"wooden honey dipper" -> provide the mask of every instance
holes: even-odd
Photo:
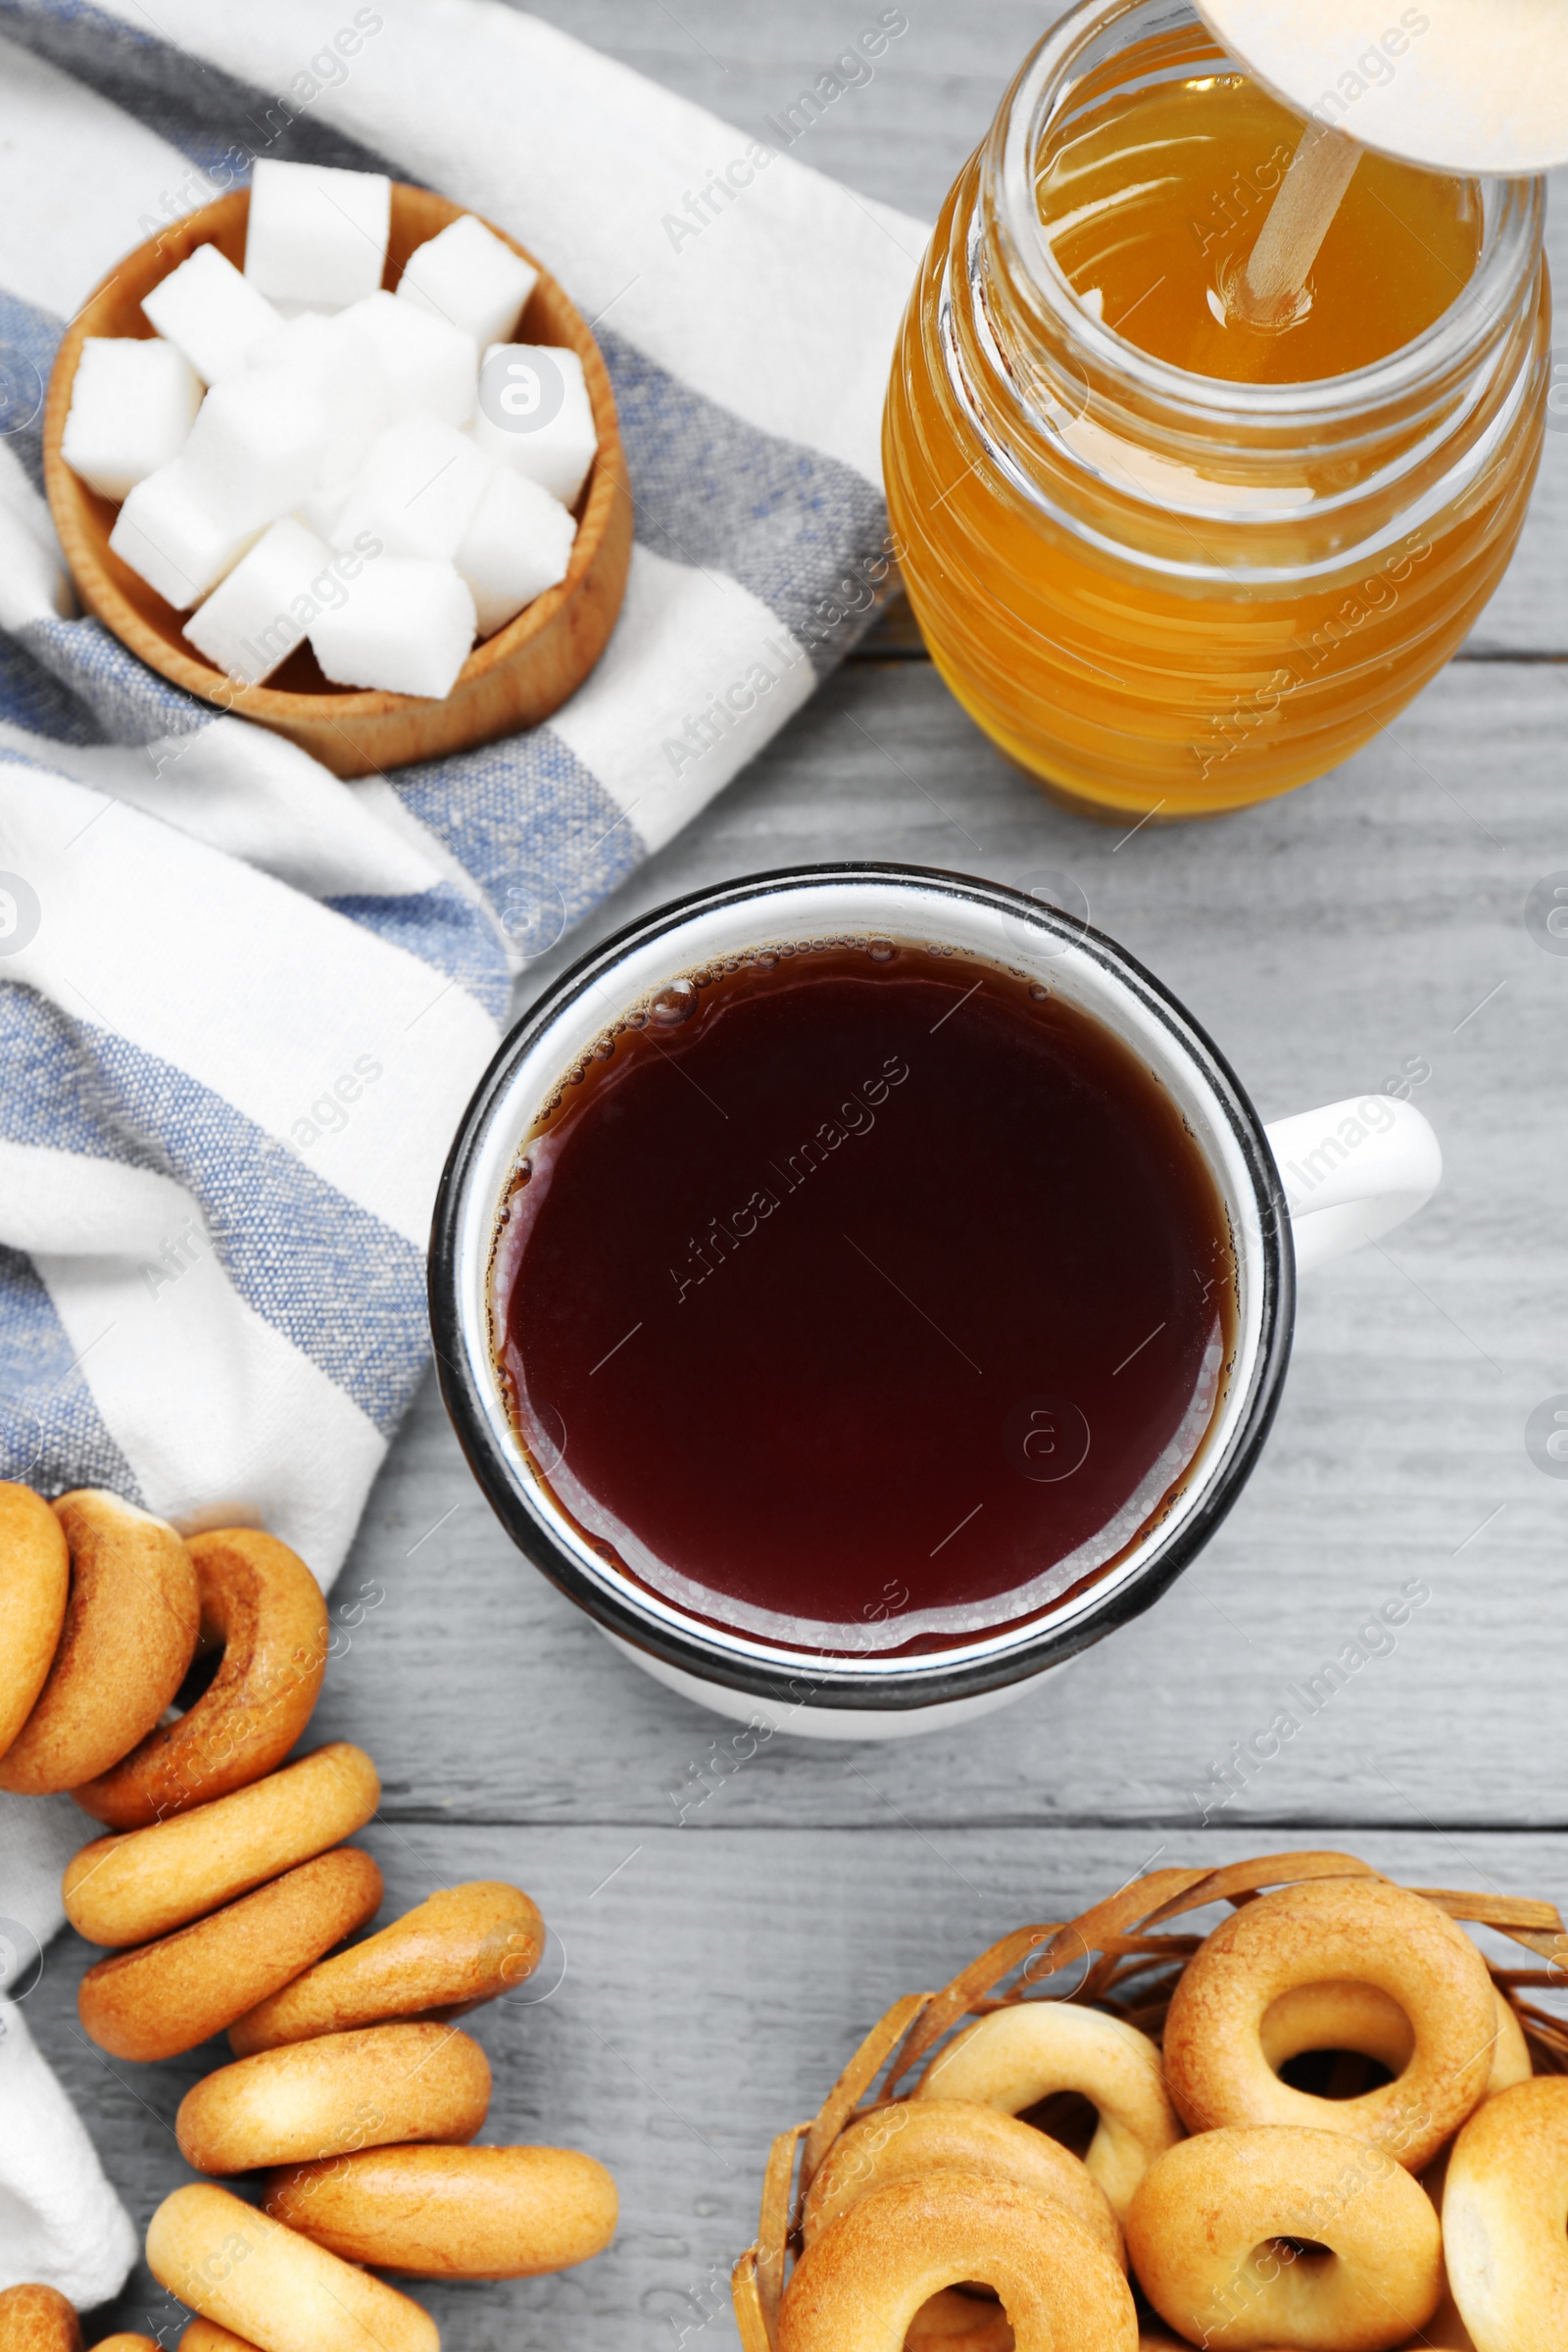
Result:
[[[1196,0],[1208,28],[1254,77],[1309,122],[1244,270],[1227,292],[1232,317],[1263,328],[1289,322],[1296,313],[1319,249],[1366,146],[1440,172],[1510,176],[1537,174],[1568,160],[1568,13],[1519,0],[1448,0],[1442,9],[1368,10],[1367,0],[1317,0],[1306,10],[1296,0]]]

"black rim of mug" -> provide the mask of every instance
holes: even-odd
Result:
[[[615,1638],[689,1675],[786,1709],[908,1712],[992,1692],[1032,1678],[1081,1652],[1151,1607],[1202,1549],[1235,1503],[1267,1439],[1288,1370],[1294,1322],[1296,1271],[1285,1193],[1257,1112],[1223,1054],[1178,1000],[1125,949],[1095,929],[1003,884],[955,872],[894,863],[846,861],[771,870],[697,891],[653,909],[591,950],[554,983],[503,1041],[461,1120],[438,1188],[428,1259],[429,1315],[442,1397],[469,1468],[512,1542],[549,1580]],[[1031,1634],[995,1652],[953,1664],[934,1652],[927,1667],[881,1674],[867,1664],[802,1651],[795,1662],[773,1663],[729,1650],[697,1620],[675,1621],[640,1605],[636,1586],[597,1581],[535,1514],[515,1466],[497,1445],[468,1362],[458,1251],[461,1218],[474,1163],[520,1061],[567,1005],[634,950],[705,912],[756,901],[763,935],[767,898],[816,884],[906,883],[1042,927],[1090,955],[1132,994],[1201,1075],[1229,1123],[1251,1185],[1260,1240],[1261,1296],[1256,1358],[1243,1410],[1191,1509],[1164,1544],[1071,1624],[1054,1629],[1049,1611]]]

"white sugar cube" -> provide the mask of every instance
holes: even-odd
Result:
[[[336,547],[348,546],[365,530],[380,539],[389,555],[451,560],[466,530],[492,469],[491,464],[466,435],[428,416],[417,415],[391,425],[373,445],[329,536]]]
[[[293,511],[295,517],[320,538],[329,541],[346,506],[351,485],[334,480],[321,479],[300,499]]]
[[[384,175],[263,158],[256,163],[252,179],[244,275],[272,301],[307,305],[328,311],[345,308],[378,288],[383,274],[390,222],[390,180]]]
[[[258,535],[255,529],[240,529],[215,515],[190,478],[185,458],[179,458],[144,478],[129,491],[108,541],[113,552],[179,612],[188,609],[207,595],[242,557]]]
[[[326,408],[331,432],[311,490],[298,504],[314,527],[323,532],[339,512],[370,447],[391,419],[390,395],[378,355],[368,339],[348,322],[347,314],[328,316],[305,312],[264,339],[255,349],[252,370],[270,372],[274,381],[318,398]]]
[[[480,636],[488,636],[507,623],[545,590],[566,575],[577,525],[571,514],[555,497],[530,480],[499,466],[493,467],[454,560],[473,595]]]
[[[387,393],[379,357],[368,337],[352,325],[350,312],[327,315],[308,310],[278,324],[253,347],[249,366],[253,371],[266,371],[321,400],[333,414],[333,422],[345,425],[362,421],[365,415],[377,414],[384,424]]]
[[[581,361],[570,348],[514,344],[494,346],[484,354],[472,438],[487,454],[545,488],[568,508],[575,502],[596,454],[597,437]]]
[[[408,260],[397,288],[398,296],[470,333],[479,347],[507,341],[514,334],[538,279],[538,272],[473,216],[464,215],[415,250]]]
[[[61,448],[66,463],[102,497],[121,502],[133,486],[178,456],[187,439],[201,397],[201,387],[188,362],[172,344],[155,339],[85,338],[80,351]]]
[[[383,290],[353,306],[345,315],[346,322],[366,334],[377,351],[389,383],[393,416],[409,416],[421,409],[453,426],[465,426],[473,413],[478,364],[478,344],[473,336],[433,314]]]
[[[320,615],[310,627],[311,641],[323,673],[336,683],[439,699],[451,692],[470,649],[476,621],[471,594],[452,564],[384,554],[368,564],[342,607]]]
[[[350,590],[333,564],[348,564],[350,580],[362,569],[362,559],[352,554],[334,559],[331,549],[299,521],[288,516],[270,526],[185,623],[185,635],[217,667],[245,684],[261,683],[297,648],[323,607],[342,605]]]
[[[291,510],[314,485],[333,434],[326,403],[307,386],[282,381],[267,370],[249,369],[209,391],[200,408],[183,455],[193,487],[215,514],[237,529],[258,529]]]
[[[270,302],[213,245],[201,245],[143,300],[143,312],[155,328],[181,352],[207,385],[215,383],[242,368],[257,342],[279,325],[279,317]]]

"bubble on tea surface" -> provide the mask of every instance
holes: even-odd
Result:
[[[901,1579],[887,1579],[873,1597],[863,1603],[859,1612],[861,1619],[870,1625],[882,1624],[899,1615],[907,1607],[911,1596],[908,1586]]]
[[[680,1026],[691,1018],[700,1005],[697,986],[691,979],[681,979],[669,985],[655,998],[650,1008],[651,1018],[656,1026],[668,1029]]]
[[[892,941],[878,938],[870,941],[867,951],[872,961],[884,964],[894,959],[896,950]]]
[[[1010,887],[1035,903],[1043,913],[1062,918],[1065,928],[1051,932],[1022,911],[1003,913],[1001,925],[1010,947],[1036,961],[1054,958],[1081,942],[1090,924],[1090,905],[1086,894],[1071,874],[1059,869],[1037,869],[1018,878]]]
[[[530,1407],[528,1442],[530,1458],[539,1474],[548,1480],[559,1467],[566,1454],[567,1433],[564,1417],[553,1407]]]
[[[1091,1444],[1090,1424],[1078,1406],[1059,1395],[1042,1394],[1025,1397],[1012,1407],[1003,1425],[1003,1447],[1014,1469],[1035,1484],[1054,1484],[1071,1477],[1087,1460]]]

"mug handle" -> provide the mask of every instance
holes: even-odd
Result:
[[[1442,1155],[1436,1135],[1424,1115],[1406,1101],[1375,1093],[1271,1122],[1264,1130],[1280,1172],[1290,1209],[1298,1270],[1304,1273],[1352,1251],[1403,1222],[1429,1200],[1442,1178]]]

